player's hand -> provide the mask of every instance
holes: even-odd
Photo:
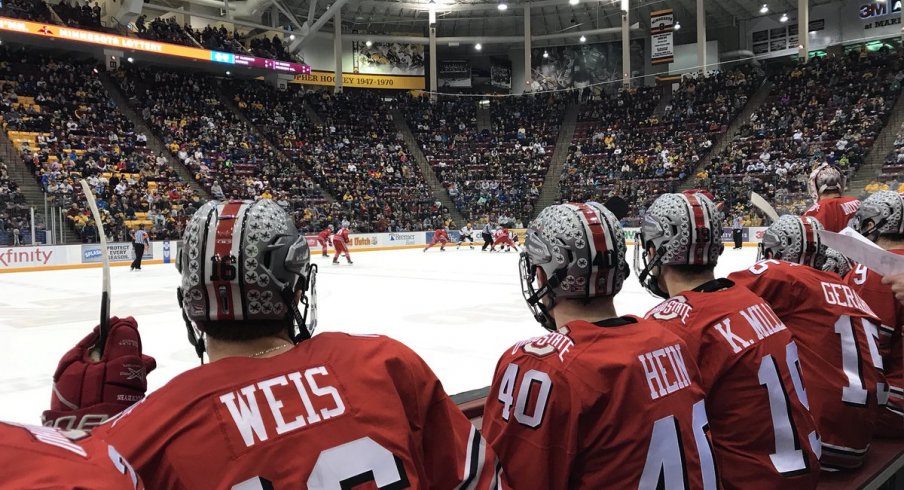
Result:
[[[114,416],[144,398],[147,388],[146,375],[156,367],[155,359],[141,353],[141,340],[137,327],[137,322],[131,317],[122,318],[112,317],[102,356],[98,356],[95,349],[99,336],[99,327],[95,327],[93,331],[62,357],[53,378],[54,382],[50,410],[45,411],[42,417],[44,425],[57,427],[68,430],[73,429],[88,430]]]
[[[884,284],[889,285],[894,293],[897,300],[904,304],[904,274],[900,274],[896,275],[888,276],[883,277],[882,282]]]

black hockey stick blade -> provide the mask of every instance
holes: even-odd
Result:
[[[624,199],[619,196],[613,196],[607,200],[603,205],[608,209],[615,215],[617,219],[621,220],[627,216],[629,212],[629,205]]]

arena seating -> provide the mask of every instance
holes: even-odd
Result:
[[[837,166],[850,175],[862,164],[864,156],[883,126],[900,92],[901,60],[897,54],[886,52],[869,53],[864,50],[851,52],[839,58],[813,58],[808,64],[785,67],[770,77],[774,85],[769,96],[729,145],[700,177],[698,186],[720,188],[717,196],[725,199],[730,205],[746,203],[753,181],[765,185],[766,197],[788,203],[792,209],[799,209],[806,204],[806,179],[813,165],[826,161]]]
[[[64,0],[52,7],[57,14],[66,24],[70,26],[93,30],[104,30],[101,21],[101,8],[97,3],[80,5],[73,0]]]
[[[310,222],[316,216],[324,217],[322,196],[312,181],[300,174],[296,168],[288,168],[280,164],[276,156],[265,148],[248,125],[240,120],[219,98],[217,80],[211,77],[172,72],[130,69],[118,72],[115,78],[141,114],[169,148],[172,156],[188,168],[198,182],[216,198],[238,198],[242,199],[271,198],[288,208],[296,210],[300,227],[314,229],[321,224]]]
[[[18,184],[11,179],[5,162],[0,161],[0,245],[16,245],[30,242],[30,231],[29,208],[26,204],[25,196],[20,192]]]
[[[866,192],[874,192],[881,189],[886,190],[891,189],[900,192],[904,192],[904,157],[904,124],[899,129],[894,144],[894,149],[886,156],[879,179],[867,186]]]
[[[196,47],[199,44],[208,49],[224,52],[243,54],[252,54],[259,57],[289,61],[299,61],[289,54],[278,35],[270,37],[260,36],[247,40],[237,32],[231,32],[222,26],[216,27],[208,26],[201,30],[195,29],[190,25],[181,26],[174,18],[155,18],[149,21],[146,15],[142,15],[135,22],[138,37]]]
[[[297,164],[340,201],[331,212],[351,221],[354,229],[365,231],[390,231],[432,229],[445,223],[449,217],[435,201],[416,164],[410,159],[390,116],[391,102],[384,101],[380,95],[372,92],[349,90],[339,96],[323,91],[306,94],[295,85],[283,93],[260,83],[241,84],[239,105],[252,121]],[[323,124],[316,124],[306,117],[304,105],[306,99],[323,120]]]
[[[549,166],[566,104],[565,98],[548,95],[496,98],[491,101],[490,108],[492,130],[480,132],[477,128],[476,103],[472,98],[443,98],[435,102],[423,97],[409,99],[404,105],[407,120],[426,157],[458,209],[468,218],[474,220],[487,216],[511,216],[521,222],[528,222]]]
[[[192,203],[197,200],[177,177],[161,166],[147,148],[145,136],[135,134],[131,124],[113,105],[97,77],[94,64],[64,63],[58,60],[38,58],[21,51],[13,53],[4,49],[0,55],[0,95],[4,129],[34,173],[52,205],[71,208],[67,215],[84,240],[93,240],[96,234],[78,182],[83,177],[94,188],[110,239],[123,240],[128,239],[130,227],[145,223],[154,238],[179,237],[186,213],[193,213]]]
[[[47,6],[43,1],[27,0],[5,0],[0,7],[0,16],[9,17],[38,22],[52,22],[52,18],[49,10]]]
[[[748,69],[737,68],[726,72],[714,72],[702,78],[696,75],[685,76],[660,115],[655,112],[660,99],[659,88],[638,88],[596,98],[582,106],[578,123],[560,184],[563,198],[567,200],[601,199],[605,195],[614,193],[626,197],[633,206],[631,217],[640,216],[640,210],[662,192],[672,192],[708,152],[714,141],[726,131],[731,121],[741,110],[762,79]]]

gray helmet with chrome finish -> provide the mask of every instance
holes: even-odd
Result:
[[[826,248],[817,232],[824,227],[813,217],[800,217],[793,215],[783,215],[768,227],[759,246],[758,260],[767,259],[774,259],[809,266],[821,270],[825,263],[827,246]]]
[[[189,338],[200,356],[204,353],[203,325],[220,321],[247,321],[253,330],[255,321],[290,320],[290,337],[297,341],[311,336],[316,325],[316,266],[310,263],[310,250],[305,236],[297,230],[291,217],[271,199],[256,201],[209,201],[196,212],[186,227],[176,264],[183,278],[177,294],[189,331]],[[301,303],[305,310],[300,311],[294,295],[302,290]],[[312,316],[308,324],[309,307]]]
[[[886,190],[879,190],[862,201],[852,220],[851,226],[859,233],[875,242],[880,235],[899,235],[904,234],[904,195],[894,191]]]
[[[652,271],[662,265],[715,265],[724,249],[722,241],[722,214],[709,196],[702,192],[662,194],[650,207],[643,218],[635,250],[635,268],[642,285],[654,295],[667,298],[668,294],[659,287],[657,278]],[[654,256],[648,260],[647,252],[650,248],[654,249]]]
[[[604,296],[613,296],[621,290],[625,278],[629,273],[623,229],[616,217],[601,204],[594,202],[553,205],[545,208],[529,226],[520,262],[522,289],[524,296],[536,319],[547,329],[555,330],[556,326],[549,312],[560,298],[583,299]]]

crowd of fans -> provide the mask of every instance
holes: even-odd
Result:
[[[881,173],[878,179],[870,183],[866,188],[866,192],[874,192],[877,190],[886,190],[891,189],[900,192],[904,192],[904,124],[902,124],[897,133],[894,143],[894,148],[885,158]]]
[[[116,72],[115,79],[143,118],[161,138],[175,159],[190,170],[196,181],[218,199],[229,198],[253,199],[270,198],[301,216],[306,216],[324,200],[312,180],[302,178],[296,168],[281,164],[277,155],[260,141],[251,127],[240,119],[220,100],[218,80],[203,75],[131,68]],[[314,225],[305,222],[305,229]]]
[[[20,192],[18,184],[11,179],[5,162],[0,161],[0,245],[16,245],[28,243],[30,239],[29,208],[26,204],[25,196]]]
[[[65,62],[33,56],[24,51],[11,52],[5,49],[0,52],[0,79],[6,80],[0,87],[0,109],[6,129],[19,148],[26,164],[30,166],[52,205],[68,208],[67,217],[83,240],[92,240],[97,235],[78,180],[86,179],[94,191],[110,238],[118,240],[128,239],[127,220],[149,220],[152,225],[149,230],[156,239],[180,237],[186,214],[190,216],[197,199],[168,168],[147,149],[147,136],[135,133],[133,125],[115,106],[98,79],[95,65]]]
[[[678,183],[690,175],[718,138],[726,131],[731,121],[745,106],[749,97],[762,80],[756,73],[745,67],[723,72],[714,72],[705,76],[691,75],[684,77],[668,102],[658,111],[661,93],[659,88],[648,87],[627,89],[614,94],[595,96],[582,106],[576,131],[560,183],[563,198],[569,200],[599,199],[611,193],[632,197],[628,201],[634,205],[632,216],[640,216],[644,206],[661,193],[674,191]]]
[[[697,178],[699,186],[723,190],[720,197],[731,203],[745,203],[751,190],[758,191],[758,184],[765,196],[793,210],[806,208],[809,198],[806,191],[806,182],[812,168],[819,163],[827,162],[838,167],[849,176],[861,165],[876,136],[884,125],[901,89],[902,69],[900,55],[886,51],[871,53],[864,49],[850,51],[845,56],[814,58],[807,63],[782,68],[771,77],[773,87],[767,99],[742,128],[729,145]]]
[[[426,97],[413,97],[405,101],[404,108],[408,123],[427,159],[457,208],[469,219],[476,220],[486,217],[506,216],[521,222],[527,222],[532,213],[550,163],[566,103],[566,98],[547,94],[542,95],[504,98],[490,101],[491,127],[482,131],[478,130],[475,102],[469,98],[442,98],[434,101]]]
[[[52,7],[59,17],[69,26],[78,27],[94,30],[100,30],[103,28],[101,22],[101,15],[102,11],[97,2],[90,4],[86,2],[84,5],[80,5],[74,0],[63,0]]]
[[[37,22],[52,22],[52,17],[50,11],[46,3],[40,0],[5,0],[0,5],[0,16],[20,19]]]
[[[407,153],[401,133],[396,130],[391,114],[392,102],[383,99],[383,95],[371,91],[349,90],[342,94],[333,94],[323,91],[306,93],[295,86],[281,92],[260,83],[242,84],[237,92],[238,105],[298,167],[302,169],[338,200],[328,211],[328,217],[334,220],[338,216],[351,222],[353,229],[364,231],[390,231],[431,229],[448,223],[448,211],[435,201],[416,164]],[[323,121],[319,125],[308,118],[304,112],[306,101]]]
[[[287,50],[279,35],[258,37],[247,40],[236,30],[231,31],[222,25],[217,27],[207,26],[202,29],[195,29],[189,23],[183,26],[178,23],[174,17],[164,18],[155,18],[148,22],[147,15],[142,15],[135,21],[135,26],[138,36],[148,39],[185,45],[194,47],[200,45],[207,49],[223,52],[242,54],[252,54],[259,57],[287,61],[297,61]]]

